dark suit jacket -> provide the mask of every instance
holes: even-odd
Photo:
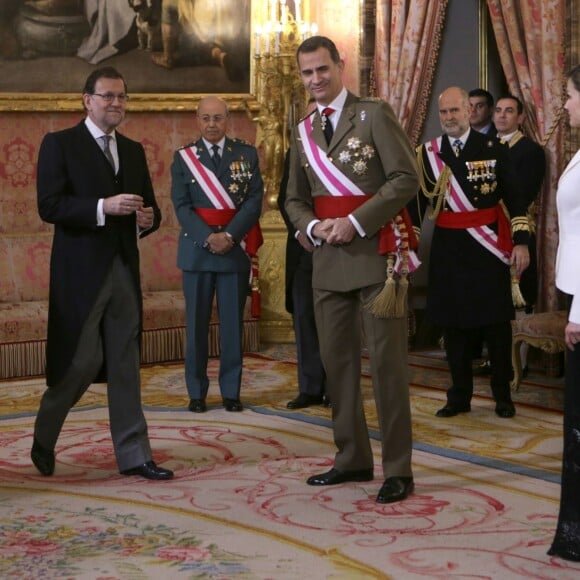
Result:
[[[509,148],[508,155],[512,163],[528,207],[537,199],[544,179],[546,160],[544,149],[536,142],[524,136]],[[520,281],[520,288],[526,303],[531,306],[536,303],[538,281],[536,247],[536,236],[531,234],[529,243],[530,259],[530,265],[522,274]]]
[[[432,322],[438,326],[466,328],[484,326],[511,320],[514,315],[510,283],[510,267],[472,238],[466,229],[453,229],[435,225],[431,246],[427,303],[427,313]],[[472,205],[479,210],[496,206],[500,201],[504,202],[512,219],[526,215],[527,206],[508,156],[507,148],[501,145],[498,141],[472,129],[460,154],[456,157],[446,135],[442,136],[439,157],[450,168]],[[490,191],[481,192],[482,181],[470,179],[469,161],[494,161],[494,177],[485,179]],[[418,200],[410,203],[408,207],[414,226],[419,227],[429,201],[420,191]],[[418,152],[421,157],[425,183],[432,191],[435,181],[427,155],[428,143],[419,147]],[[513,234],[514,244],[528,244],[528,231],[520,231]],[[497,224],[489,224],[492,229],[497,229]]]
[[[216,174],[220,182],[229,193],[237,207],[237,213],[223,229],[232,235],[237,243],[231,251],[223,255],[211,254],[203,245],[209,234],[223,228],[209,226],[194,212],[192,208],[212,208],[213,206],[201,186],[193,176],[179,152],[175,152],[171,169],[172,181],[171,197],[181,228],[178,247],[177,265],[180,269],[189,271],[240,272],[250,268],[250,260],[239,243],[259,219],[262,206],[263,184],[259,168],[257,151],[254,147],[240,140],[226,138],[223,154],[219,168],[216,172],[210,155],[202,139],[186,147],[195,146],[199,161]]]
[[[120,167],[117,177],[83,121],[74,127],[45,136],[39,149],[37,180],[38,209],[41,219],[55,225],[50,270],[50,285],[47,354],[47,385],[52,386],[61,379],[71,363],[83,324],[94,303],[115,256],[121,254],[130,268],[137,293],[141,297],[140,287],[136,216],[106,216],[105,226],[97,227],[97,201],[121,192],[142,195],[145,205],[154,207],[155,217],[153,227],[142,234],[147,236],[159,227],[161,214],[156,202],[144,150],[140,144],[116,132]]]
[[[294,277],[299,265],[301,269],[312,271],[312,253],[303,248],[296,238],[296,231],[285,209],[286,192],[289,175],[290,152],[288,150],[285,157],[283,175],[281,181],[277,203],[280,211],[288,230],[286,249],[285,274],[285,306],[287,311],[292,314],[294,313],[294,303],[292,290]]]

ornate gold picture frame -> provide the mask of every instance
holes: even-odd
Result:
[[[210,2],[196,2],[189,0],[118,0],[56,0],[52,2],[15,2],[11,0],[0,0],[0,111],[68,111],[83,109],[80,96],[85,79],[93,69],[102,66],[114,66],[127,80],[131,111],[169,111],[192,110],[202,94],[218,94],[225,98],[232,110],[257,107],[253,92],[252,24],[259,0],[214,0]]]

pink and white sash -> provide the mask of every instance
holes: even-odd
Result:
[[[510,253],[504,252],[498,248],[498,235],[488,226],[466,227],[467,232],[480,244],[503,262],[508,265],[510,264]],[[455,212],[468,212],[478,210],[471,203],[464,191],[451,171],[447,192],[445,193],[447,202],[450,208]],[[438,180],[445,166],[445,164],[437,154],[440,151],[442,138],[441,136],[424,144],[425,150],[436,181]]]
[[[331,196],[357,196],[366,195],[358,186],[333,164],[326,154],[312,138],[312,114],[298,124],[298,131],[302,141],[305,154],[312,169]],[[408,253],[408,269],[411,273],[418,268],[421,263],[415,252],[409,248]],[[395,271],[399,273],[402,267],[400,246],[401,235],[393,220],[394,228],[398,250]]]
[[[217,176],[200,162],[197,156],[197,149],[195,145],[190,147],[184,148],[179,150],[180,155],[191,172],[201,185],[204,192],[212,204],[217,209],[236,209],[236,206],[228,193],[217,178]]]

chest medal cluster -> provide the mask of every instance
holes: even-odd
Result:
[[[373,146],[369,144],[363,144],[361,140],[357,137],[350,137],[347,142],[347,147],[340,152],[338,156],[339,161],[343,164],[351,164],[351,167],[354,174],[359,175],[365,175],[368,169],[368,160],[372,159],[375,156],[376,152]]]
[[[250,180],[251,180],[252,176],[250,164],[242,158],[239,160],[231,162],[228,169],[230,170],[228,190],[236,202],[236,203],[240,203],[245,199]]]
[[[468,171],[467,180],[473,184],[473,189],[484,195],[494,192],[497,187],[497,183],[495,170],[496,162],[495,158],[489,160],[467,161],[465,163]]]

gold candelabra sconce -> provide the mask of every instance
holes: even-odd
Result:
[[[289,145],[290,130],[303,113],[307,102],[306,92],[299,77],[296,61],[296,51],[301,42],[310,36],[316,34],[318,26],[303,19],[303,1],[294,0],[294,15],[288,8],[286,0],[266,0],[261,8],[264,17],[256,27],[254,32],[255,92],[260,108],[259,116],[251,118],[257,123],[256,145],[262,152],[263,171],[266,200],[270,209],[277,208],[277,197],[283,170],[284,157]]]

